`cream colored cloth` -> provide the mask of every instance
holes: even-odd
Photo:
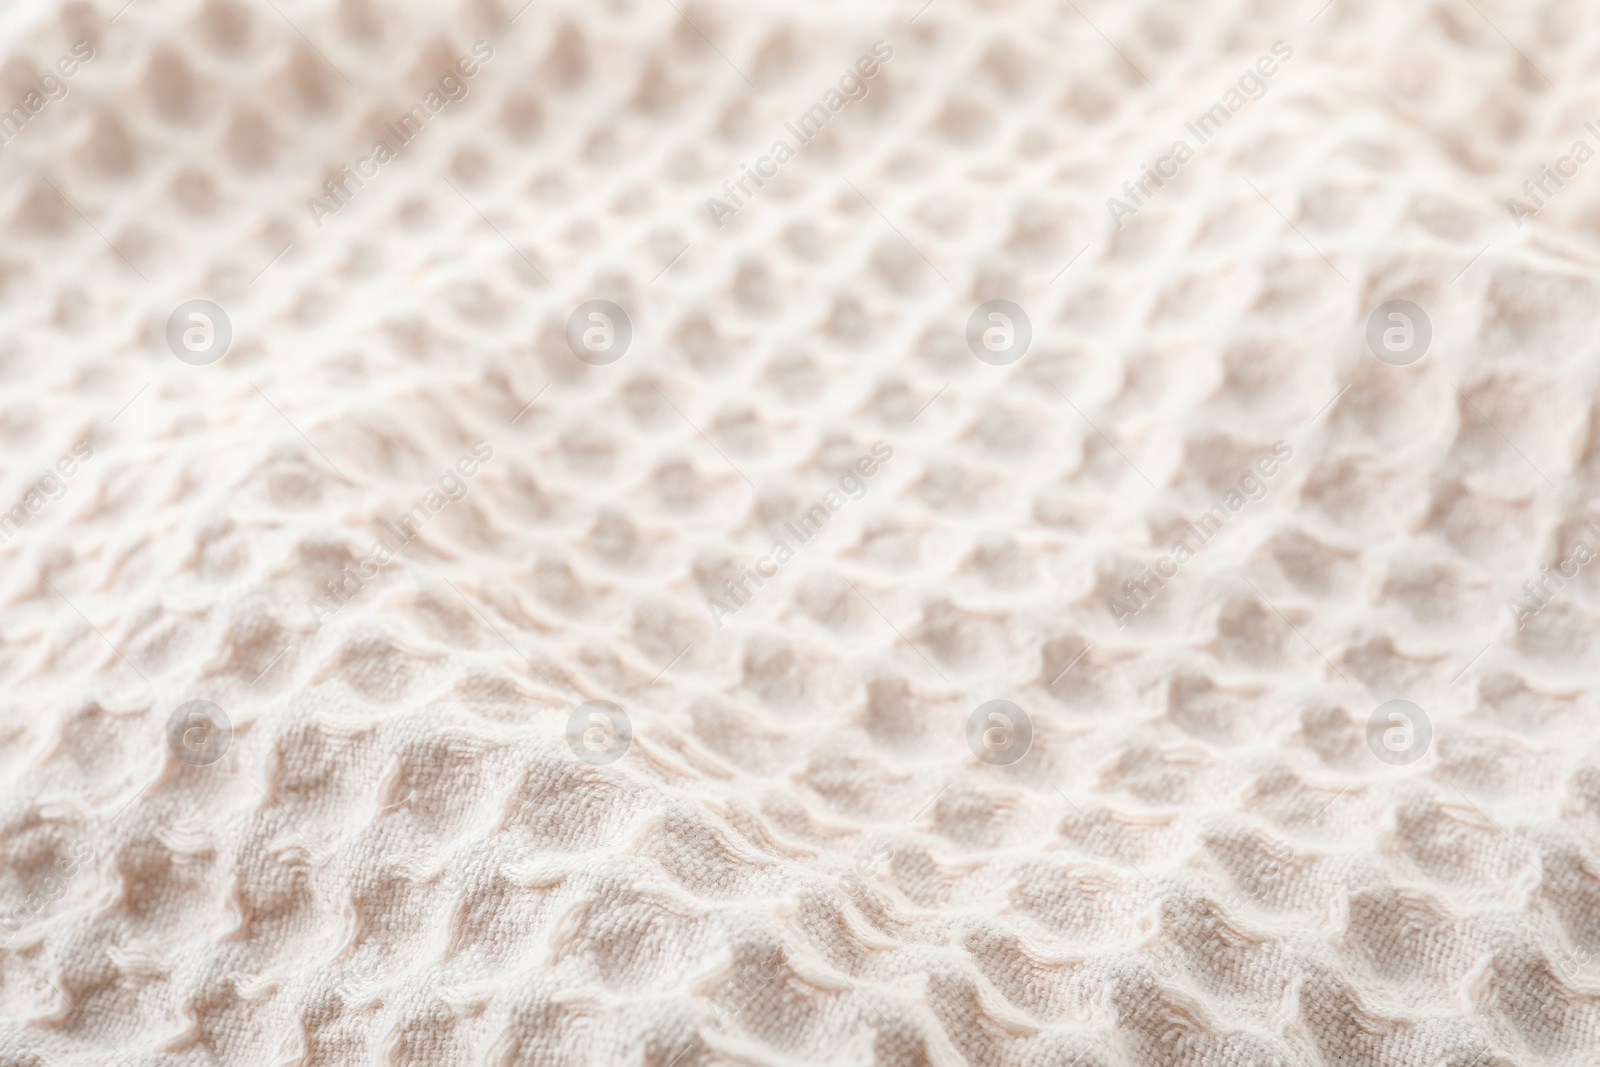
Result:
[[[1032,1065],[1036,1067],[1586,1067],[1600,1059],[1600,783],[1594,698],[1596,201],[1599,13],[1578,4],[984,2],[758,5],[640,1],[430,4],[356,0],[20,2],[0,13],[1,105],[0,239],[0,1064]]]

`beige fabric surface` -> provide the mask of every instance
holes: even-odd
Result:
[[[1600,1061],[1600,797],[1596,371],[1600,11],[1578,3],[961,2],[811,3],[302,0],[26,0],[0,10],[0,119],[0,818],[0,1065],[849,1064],[1069,1067],[1584,1067]],[[1009,363],[981,345],[994,299],[1026,315],[1027,349]],[[584,350],[589,311],[591,300],[622,308],[631,332],[621,353]]]

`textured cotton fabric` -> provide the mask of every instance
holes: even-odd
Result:
[[[1600,12],[1577,3],[962,2],[782,4],[325,0],[36,1],[0,11],[0,167],[0,814],[0,1065],[978,1065],[996,1067],[1586,1067],[1600,1061],[1600,773],[1594,667],[1600,639],[1596,400]]]

